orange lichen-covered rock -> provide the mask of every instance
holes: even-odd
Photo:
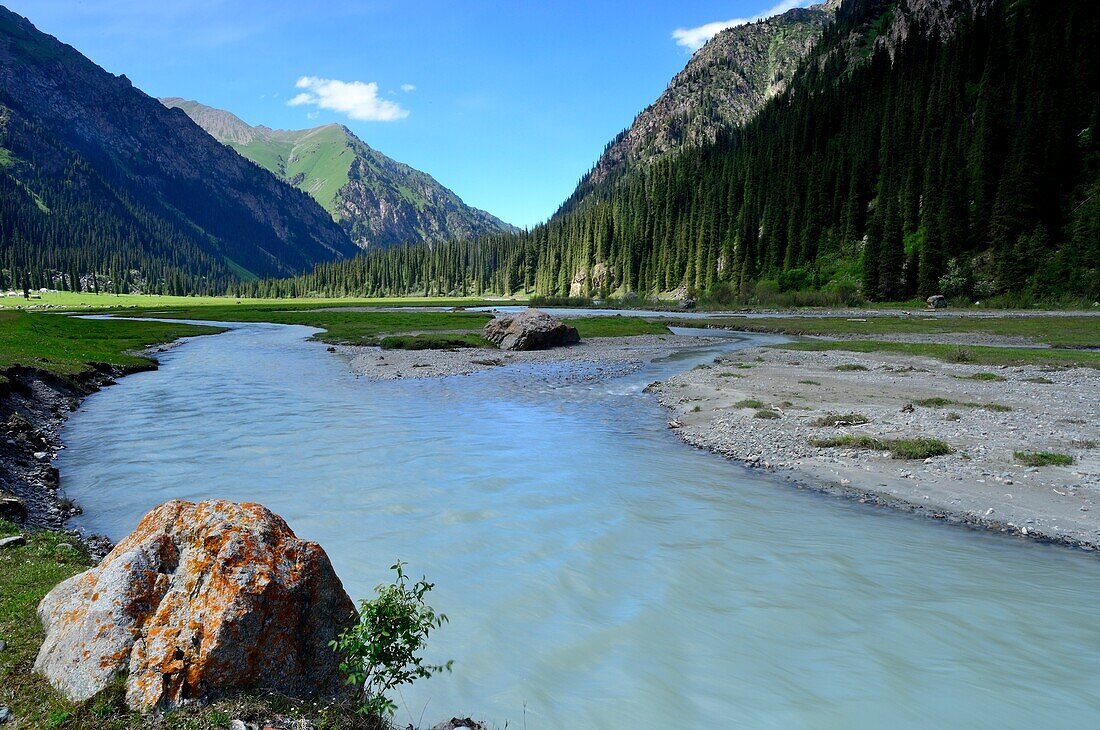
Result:
[[[198,503],[171,501],[156,508],[96,567],[59,584],[41,602],[38,612],[47,634],[34,667],[73,702],[89,698],[126,672],[126,701],[135,710],[170,706],[188,700],[216,697],[239,689],[268,689],[298,698],[336,695],[342,687],[338,657],[327,643],[354,621],[355,609],[321,546],[298,539],[282,519],[261,505],[217,500]]]

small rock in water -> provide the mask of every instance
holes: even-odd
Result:
[[[38,452],[34,452],[33,457],[38,461],[46,461],[48,457],[48,453],[43,451]]]
[[[0,538],[0,550],[12,547],[17,547],[26,545],[26,540],[22,535],[18,535],[2,538]]]

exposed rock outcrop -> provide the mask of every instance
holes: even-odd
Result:
[[[839,0],[832,0],[809,8],[795,8],[776,16],[726,29],[716,35],[694,54],[684,69],[674,77],[660,97],[636,117],[632,124],[609,145],[582,185],[601,182],[632,163],[648,164],[663,157],[713,142],[719,132],[739,127],[749,121],[769,99],[784,90],[792,74],[833,16]]]
[[[187,700],[212,698],[242,689],[266,689],[297,698],[334,696],[341,691],[339,659],[327,643],[354,620],[354,607],[320,545],[298,539],[282,519],[259,504],[214,500],[198,503],[172,501],[155,508],[98,566],[58,584],[41,602],[38,612],[47,633],[34,667],[68,698],[76,702],[91,697],[126,672],[126,702],[135,709],[173,706]]]
[[[575,343],[581,341],[577,329],[546,313],[535,309],[528,309],[517,314],[498,317],[492,320],[485,326],[484,336],[503,350],[521,351],[546,349]]]

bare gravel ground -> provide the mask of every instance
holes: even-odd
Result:
[[[686,337],[669,334],[622,337],[591,338],[571,346],[538,351],[508,352],[487,348],[467,348],[451,350],[383,350],[377,347],[351,346],[336,346],[330,349],[345,360],[356,375],[376,380],[392,380],[406,378],[428,378],[467,375],[492,368],[520,364],[571,363],[595,365],[604,368],[603,374],[609,377],[633,371],[645,363],[684,349],[711,345],[728,340],[706,337]]]
[[[1100,545],[1100,370],[1084,368],[991,367],[944,363],[937,360],[885,353],[801,352],[753,348],[650,387],[675,417],[670,424],[687,443],[757,467],[778,471],[799,485],[948,520],[1094,549]],[[850,448],[819,448],[809,440],[847,434],[891,439],[925,437],[940,439],[955,449],[953,454],[915,461],[895,459],[884,453]],[[1073,466],[1028,467],[1014,459],[1015,451],[1049,451],[1074,457]],[[862,414],[870,421],[863,425],[820,427],[811,423],[825,414]],[[941,398],[975,405],[919,406],[918,400]],[[976,373],[992,373],[1005,380],[970,380]],[[769,410],[779,418],[757,417],[759,410]],[[763,409],[745,402],[762,401]]]

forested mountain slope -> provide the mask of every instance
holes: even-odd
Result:
[[[362,249],[408,242],[429,242],[455,238],[474,238],[498,232],[517,230],[490,214],[465,204],[456,194],[425,173],[398,162],[372,148],[342,125],[332,124],[304,130],[276,130],[261,126],[250,126],[231,113],[179,98],[161,99],[166,106],[180,108],[215,138],[315,198]]]
[[[1090,0],[1065,0],[1056,7],[1034,0],[846,0],[789,85],[743,128],[719,136],[715,143],[627,171],[594,187],[581,203],[528,234],[457,243],[431,251],[413,247],[318,269],[314,274],[283,284],[268,282],[269,291],[323,291],[532,291],[553,296],[700,292],[725,301],[751,301],[776,290],[814,290],[890,301],[931,294],[1022,302],[1070,297],[1100,300],[1100,66],[1095,61],[1095,39],[1100,37],[1100,5]]]
[[[217,142],[179,111],[170,110],[132,86],[128,79],[109,74],[69,46],[37,30],[29,21],[0,7],[0,259],[5,287],[40,286],[72,288],[74,279],[85,279],[84,286],[170,292],[223,291],[233,279],[295,274],[321,262],[353,256],[358,249],[315,201]]]

